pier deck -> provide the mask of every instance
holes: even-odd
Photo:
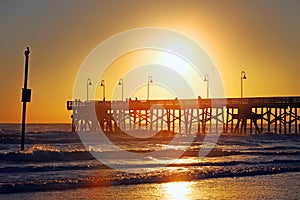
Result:
[[[239,98],[199,99],[167,100],[138,100],[116,101],[95,101],[82,102],[77,100],[67,102],[67,109],[72,111],[73,124],[74,130],[83,131],[95,130],[101,128],[105,131],[130,130],[135,130],[139,129],[155,131],[165,130],[169,131],[190,133],[194,132],[199,133],[213,132],[234,133],[244,134],[248,133],[253,134],[265,133],[292,134],[300,134],[300,97],[258,97],[256,98]],[[91,110],[95,110],[97,119],[93,119],[88,114]]]

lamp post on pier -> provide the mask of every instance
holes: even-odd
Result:
[[[88,98],[89,100],[88,96],[89,98],[89,93],[88,90],[90,85],[91,87],[92,83],[92,82],[90,78],[88,78],[87,81],[87,98],[86,99],[88,103]]]
[[[103,102],[105,99],[105,81],[103,80],[101,80],[101,82],[100,86],[103,87]]]
[[[122,100],[123,102],[123,90],[124,88],[123,79],[121,78],[118,83],[118,85],[122,87],[121,90],[122,88],[121,94]]]
[[[149,92],[150,88],[150,83],[153,83],[152,76],[148,76],[148,80],[147,91],[147,100],[149,100],[150,94],[150,90]]]
[[[246,80],[247,79],[245,71],[242,71],[241,74],[241,98],[243,98],[243,80]]]
[[[209,97],[209,77],[207,73],[205,76],[204,82],[207,82],[207,100]]]

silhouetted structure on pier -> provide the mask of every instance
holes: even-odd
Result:
[[[201,133],[212,132],[235,133],[246,134],[247,132],[256,134],[265,132],[272,133],[286,134],[291,133],[300,133],[300,118],[299,114],[300,104],[300,97],[262,97],[258,98],[237,98],[215,99],[199,99],[171,100],[148,100],[142,101],[138,100],[116,101],[90,101],[86,102],[74,101],[67,101],[67,110],[73,110],[73,124],[74,130],[83,131],[95,130],[101,128],[105,131],[128,130],[134,130],[139,129],[155,131],[166,130],[168,131],[189,133],[194,132]],[[97,119],[92,119],[87,113],[95,108]]]

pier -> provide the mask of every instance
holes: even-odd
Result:
[[[287,134],[300,134],[300,97],[296,97],[271,97],[237,98],[203,99],[199,97],[198,99],[148,100],[133,100],[129,99],[125,101],[98,101],[94,100],[82,102],[78,100],[74,101],[67,101],[67,109],[72,111],[72,123],[73,131],[92,131],[101,128],[105,131],[115,131],[138,130],[159,131],[163,130],[188,134],[194,133],[203,134],[210,132],[215,132],[231,134],[259,134],[264,133]],[[85,114],[94,109],[97,119],[93,119]]]

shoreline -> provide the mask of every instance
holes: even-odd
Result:
[[[94,178],[91,182],[83,182],[71,185],[68,183],[61,185],[58,187],[52,187],[46,184],[39,185],[32,185],[24,190],[22,190],[22,185],[17,185],[13,188],[2,188],[0,192],[0,197],[10,197],[14,196],[19,197],[24,197],[24,195],[37,194],[42,195],[46,193],[65,193],[66,195],[75,191],[92,190],[101,190],[105,189],[109,190],[114,188],[127,187],[136,188],[143,187],[151,185],[157,185],[177,183],[183,182],[190,183],[198,183],[205,182],[209,181],[215,183],[221,180],[227,180],[224,182],[228,183],[231,181],[235,182],[238,180],[245,180],[242,182],[250,184],[255,180],[260,179],[264,180],[263,184],[267,184],[268,181],[274,181],[278,183],[282,182],[286,182],[286,180],[282,180],[282,177],[289,180],[292,177],[300,176],[300,171],[292,171],[274,172],[266,174],[251,174],[250,172],[243,174],[238,174],[234,176],[223,176],[211,177],[193,178],[189,178],[177,176],[166,177],[161,179],[151,179],[132,182],[128,180],[122,180],[121,182],[107,181],[98,181]],[[259,184],[254,186],[259,187]],[[269,179],[271,176],[273,180]],[[53,186],[56,184],[53,182]],[[3,189],[5,190],[3,193]]]

